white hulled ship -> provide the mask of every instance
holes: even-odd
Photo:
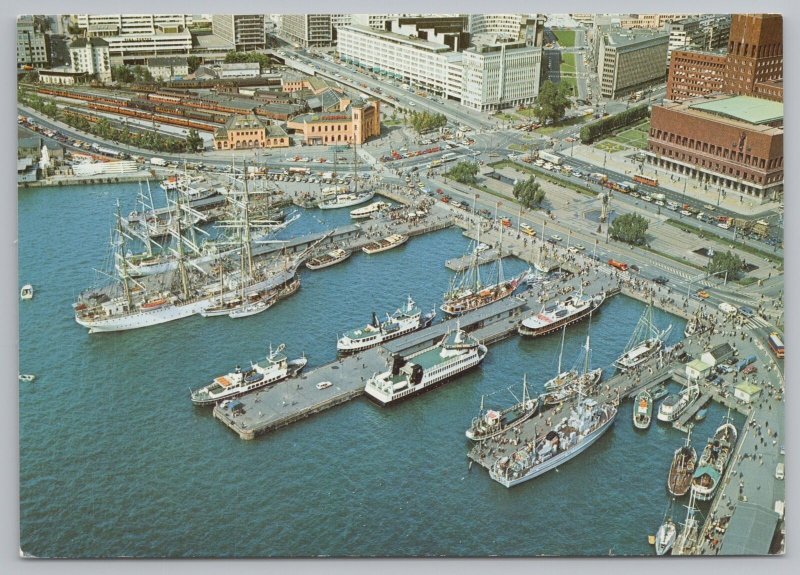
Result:
[[[336,249],[322,255],[309,259],[306,263],[306,267],[311,270],[317,270],[332,266],[344,261],[350,257],[351,252],[341,249]]]
[[[454,331],[448,332],[439,343],[429,348],[405,357],[397,355],[393,356],[390,370],[373,376],[367,382],[365,391],[369,398],[381,405],[385,405],[411,397],[443,384],[447,380],[480,364],[488,351],[486,347],[457,327]]]
[[[661,351],[672,327],[671,325],[663,331],[658,331],[653,322],[652,314],[653,306],[651,301],[642,314],[623,354],[614,362],[614,366],[621,371],[629,370],[639,365]]]
[[[264,362],[252,364],[249,369],[243,370],[237,365],[235,371],[215,378],[210,384],[191,392],[191,400],[193,404],[200,406],[212,405],[222,400],[234,398],[281,381],[287,378],[296,376],[307,364],[307,359],[304,357],[289,361],[283,352],[285,347],[282,343],[274,352],[271,347]]]
[[[321,209],[333,209],[350,207],[367,202],[373,198],[376,193],[373,191],[366,191],[368,192],[340,194],[329,200],[320,203],[318,207]]]
[[[342,353],[353,353],[361,351],[421,328],[428,327],[432,322],[435,316],[435,310],[428,314],[423,315],[420,309],[409,295],[405,306],[398,309],[383,322],[378,321],[377,315],[373,313],[373,322],[363,327],[346,332],[337,342],[337,352]]]
[[[561,354],[563,350],[563,332],[562,335],[562,351],[559,355],[558,375],[544,384],[546,392],[540,399],[546,405],[555,405],[570,399],[580,393],[591,393],[599,382],[603,372],[602,368],[591,369],[591,355],[590,338],[588,334],[585,345],[581,348],[581,352],[573,368],[565,372],[561,372]],[[577,369],[579,364],[583,364],[581,370]]]
[[[694,383],[690,383],[687,387],[678,394],[672,394],[667,396],[660,405],[657,416],[658,420],[664,422],[672,422],[678,419],[691,403],[697,399],[699,395],[699,387]]]
[[[522,321],[518,327],[519,335],[534,337],[545,335],[589,317],[595,309],[599,308],[605,300],[605,293],[601,293],[592,297],[585,295],[569,296],[563,301],[543,306],[541,311],[534,313]]]
[[[581,453],[589,447],[611,427],[618,412],[617,405],[610,402],[600,403],[590,398],[582,398],[564,419],[549,430],[545,431],[524,446],[510,455],[498,458],[492,465],[489,472],[491,478],[509,488],[536,477],[563,464]]]
[[[388,203],[381,201],[377,201],[367,206],[350,211],[350,217],[354,219],[368,218],[377,213],[381,212],[389,207]]]

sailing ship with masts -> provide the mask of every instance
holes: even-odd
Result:
[[[570,371],[561,372],[561,362],[563,350],[564,335],[562,332],[562,342],[557,376],[545,383],[544,387],[547,392],[540,398],[545,405],[556,405],[571,398],[579,393],[591,393],[600,381],[603,372],[602,368],[591,369],[591,358],[590,335],[587,334],[586,343],[582,348],[576,366],[582,364],[581,370],[574,366]]]
[[[699,512],[695,506],[696,500],[694,493],[692,491],[687,508],[687,514],[686,519],[681,529],[676,538],[673,546],[672,555],[676,556],[693,554],[699,542],[700,534],[702,525],[694,515]]]
[[[677,535],[677,526],[672,518],[672,506],[675,500],[671,500],[662,522],[657,531],[654,542],[656,555],[661,556],[666,555],[672,548],[675,542]]]
[[[337,194],[333,198],[320,202],[318,206],[321,209],[333,209],[349,207],[362,204],[367,202],[373,198],[375,194],[375,190],[366,190],[359,193],[358,188],[359,177],[357,169],[358,165],[357,146],[353,142],[354,160],[353,176],[354,188],[353,192]]]
[[[643,312],[625,349],[624,353],[614,362],[614,366],[621,371],[626,371],[634,368],[643,363],[661,351],[672,327],[671,325],[663,331],[659,331],[655,325],[652,317],[653,307],[652,299]]]
[[[463,273],[456,275],[451,283],[450,290],[444,294],[444,302],[441,307],[442,312],[450,316],[458,316],[511,296],[528,273],[524,272],[517,277],[508,280],[504,279],[502,263],[502,234],[498,249],[496,263],[497,279],[496,283],[484,285],[481,280],[477,249],[473,250],[469,265]],[[479,225],[476,246],[480,244],[480,227]]]
[[[120,214],[117,208],[117,239],[113,243],[113,256],[118,275],[114,284],[98,290],[88,290],[82,293],[74,305],[76,322],[88,328],[90,333],[127,330],[151,326],[198,314],[219,300],[231,300],[237,297],[247,297],[285,286],[292,281],[300,264],[306,256],[306,251],[271,264],[255,264],[252,258],[247,211],[247,189],[240,204],[244,212],[242,227],[245,238],[240,247],[241,257],[239,269],[229,273],[225,282],[209,280],[213,276],[208,265],[203,266],[188,258],[185,249],[188,239],[185,235],[180,217],[175,218],[175,225],[170,231],[174,239],[175,270],[159,276],[142,279],[132,277],[127,267],[125,235],[121,233]],[[178,212],[185,209],[179,197],[177,201]],[[307,249],[313,249],[317,242]]]
[[[479,415],[473,419],[470,427],[466,431],[466,438],[475,441],[482,441],[504,433],[509,430],[518,426],[529,419],[536,412],[539,405],[539,398],[529,398],[526,375],[523,377],[523,384],[522,399],[513,405],[501,410],[489,409],[484,411],[484,402],[485,396],[482,395]]]

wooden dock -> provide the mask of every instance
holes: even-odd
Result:
[[[707,392],[700,395],[698,399],[686,408],[679,418],[672,424],[674,428],[682,432],[688,431],[689,424],[697,413],[712,397],[711,392]]]

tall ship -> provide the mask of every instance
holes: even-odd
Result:
[[[729,461],[737,439],[737,429],[729,420],[718,427],[714,434],[708,441],[701,456],[691,482],[691,489],[696,500],[707,501],[712,498]]]
[[[672,327],[671,325],[663,331],[659,331],[654,324],[652,316],[653,305],[651,301],[642,314],[623,354],[614,362],[614,366],[619,370],[624,372],[640,365],[661,351]]]
[[[672,394],[667,396],[660,405],[658,410],[657,419],[663,422],[672,422],[678,419],[683,412],[699,397],[699,388],[695,382],[690,382],[685,389],[678,394]]]
[[[686,441],[684,445],[675,450],[668,477],[667,484],[668,491],[674,496],[679,497],[684,495],[689,491],[693,475],[697,462],[697,454],[695,450],[691,445],[691,426],[687,434]]]
[[[349,258],[352,253],[339,248],[312,258],[306,262],[306,267],[311,270],[317,270],[332,266],[342,262]]]
[[[492,409],[484,410],[484,397],[481,398],[481,404],[479,415],[473,419],[470,427],[466,431],[466,438],[475,441],[482,441],[502,434],[528,420],[537,410],[539,403],[537,398],[531,399],[528,393],[527,381],[524,377],[522,396],[514,405],[499,411]]]
[[[633,418],[634,426],[638,429],[647,429],[651,423],[653,406],[653,401],[652,396],[649,391],[645,389],[638,393],[634,399]]]
[[[198,406],[204,406],[213,405],[220,401],[237,397],[297,375],[307,365],[307,359],[303,357],[289,361],[284,352],[285,347],[282,343],[275,351],[270,347],[268,354],[264,362],[251,364],[251,368],[242,370],[238,365],[233,372],[217,377],[209,384],[199,389],[192,391],[190,395],[192,403]]]
[[[480,265],[478,259],[478,249],[473,250],[469,266],[463,273],[456,275],[451,283],[449,291],[444,294],[444,301],[441,309],[447,316],[459,316],[467,312],[483,307],[511,296],[527,275],[525,271],[517,277],[507,280],[503,278],[502,255],[502,242],[497,252],[496,267],[496,283],[483,284],[480,275]],[[480,246],[480,228],[476,244]]]
[[[435,310],[427,314],[423,315],[421,310],[409,295],[404,307],[399,308],[383,322],[379,322],[377,315],[374,312],[372,322],[361,328],[346,332],[337,342],[337,351],[342,354],[355,353],[370,348],[418,329],[428,327],[433,321],[436,314]]]
[[[489,472],[492,479],[509,488],[539,476],[565,463],[584,451],[600,438],[612,425],[618,412],[618,406],[610,401],[601,403],[591,398],[582,398],[570,412],[569,416],[510,455],[498,458],[492,465]]]
[[[558,375],[544,384],[546,392],[540,400],[546,405],[555,405],[565,401],[580,393],[591,393],[600,381],[603,373],[602,368],[590,369],[591,357],[590,336],[587,335],[586,343],[582,348],[576,366],[566,372],[561,372],[561,351],[559,357]],[[580,372],[577,366],[583,363]],[[563,351],[563,333],[562,335],[562,353]]]
[[[176,225],[172,231],[175,241],[176,269],[172,272],[140,281],[130,276],[126,259],[124,235],[118,234],[119,239],[112,242],[113,256],[118,274],[117,283],[97,289],[91,289],[81,293],[73,306],[77,323],[88,328],[90,333],[128,330],[156,325],[198,314],[220,301],[231,301],[290,285],[298,267],[308,252],[318,245],[326,236],[311,245],[308,250],[266,265],[258,265],[253,261],[249,233],[249,219],[247,207],[247,194],[245,189],[244,200],[239,203],[244,215],[238,225],[243,238],[239,240],[240,250],[239,266],[228,274],[225,281],[214,280],[209,266],[189,265],[184,248],[185,240],[180,218],[176,218]],[[117,232],[119,232],[119,207],[117,211]]]
[[[546,305],[538,312],[534,312],[520,323],[518,327],[518,333],[523,336],[536,337],[546,335],[564,327],[585,319],[601,306],[605,299],[605,294],[601,293],[592,297],[582,294],[568,297],[564,300],[550,305]]]
[[[695,554],[702,529],[702,525],[695,516],[697,509],[695,505],[696,502],[694,492],[691,492],[687,509],[687,514],[686,519],[676,537],[673,545],[672,554],[674,556],[691,555]]]
[[[449,379],[479,365],[488,353],[488,348],[467,334],[457,326],[455,330],[447,332],[440,342],[431,347],[406,357],[398,355],[393,356],[390,370],[375,375],[367,381],[365,391],[369,398],[383,406],[412,397],[445,383]]]

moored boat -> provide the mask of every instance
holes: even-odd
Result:
[[[634,400],[633,417],[634,426],[639,429],[646,429],[650,426],[653,407],[653,401],[652,396],[648,390],[643,390],[637,394]]]
[[[322,255],[312,258],[305,263],[306,267],[311,270],[316,270],[332,266],[346,260],[352,253],[342,249],[336,249]]]
[[[362,247],[362,251],[367,254],[373,254],[389,250],[404,244],[409,238],[408,236],[400,234],[392,234],[392,235],[369,243]]]
[[[378,201],[364,207],[353,210],[350,213],[350,217],[354,219],[368,218],[374,214],[382,211],[389,207],[388,203],[382,201]]]
[[[515,404],[500,411],[491,409],[484,411],[484,398],[482,397],[479,415],[473,419],[470,428],[466,430],[466,438],[475,441],[482,441],[501,434],[521,424],[532,416],[538,408],[538,398],[531,399],[528,394],[526,377],[524,377],[522,399]]]
[[[672,548],[676,539],[677,533],[677,526],[671,518],[666,518],[664,522],[660,525],[655,538],[655,551],[657,556],[662,556],[668,553]]]
[[[32,286],[30,284],[26,284],[21,287],[20,293],[20,298],[23,300],[28,300],[32,299],[34,294]]]
[[[690,441],[691,433],[691,428],[689,428],[685,444],[675,450],[668,477],[667,484],[668,491],[673,495],[677,497],[685,495],[689,490],[697,461],[697,454]]]
[[[660,331],[655,326],[652,316],[653,305],[651,301],[645,309],[622,355],[614,363],[614,367],[623,372],[634,368],[645,362],[661,351],[672,328],[671,324],[667,329]]]
[[[27,382],[31,382],[35,381],[36,377],[34,374],[19,374],[18,377],[19,381]]]
[[[240,318],[252,316],[267,310],[277,301],[273,298],[263,298],[255,301],[251,301],[231,310],[228,314],[230,318]]]
[[[237,366],[235,371],[215,378],[211,383],[199,389],[192,391],[190,395],[192,403],[199,406],[212,405],[222,400],[237,397],[297,375],[307,365],[307,359],[304,357],[289,361],[283,352],[285,346],[282,344],[274,350],[270,348],[265,362],[252,364],[250,369],[244,370]]]
[[[374,312],[372,322],[361,328],[349,331],[337,340],[337,352],[345,354],[361,351],[421,328],[428,327],[432,322],[435,316],[435,310],[428,314],[424,315],[409,294],[405,306],[398,309],[383,322],[379,322],[377,315]]]
[[[374,191],[366,191],[368,192],[338,194],[332,199],[321,202],[318,207],[321,209],[333,209],[350,207],[364,203],[370,200],[374,197],[375,193]]]
[[[447,332],[439,343],[409,356],[392,355],[390,370],[372,376],[367,382],[365,391],[369,398],[383,406],[412,397],[441,385],[451,378],[479,365],[488,352],[488,348],[467,334],[457,326],[455,330]]]
[[[718,427],[714,434],[708,441],[701,456],[691,482],[691,489],[694,496],[697,500],[704,501],[710,500],[713,496],[727,465],[737,438],[737,431],[735,425],[727,421]]]
[[[592,297],[585,295],[568,296],[565,300],[548,305],[543,306],[539,312],[534,312],[520,323],[517,330],[520,335],[531,337],[536,337],[548,334],[589,317],[595,310],[601,306],[605,299],[605,294],[601,293]]]
[[[671,394],[660,404],[657,416],[658,420],[664,422],[672,422],[678,419],[680,416],[699,395],[699,387],[693,382],[678,394]]]
[[[651,390],[652,400],[654,403],[659,400],[665,397],[669,394],[669,390],[665,384],[662,384],[655,387]]]

